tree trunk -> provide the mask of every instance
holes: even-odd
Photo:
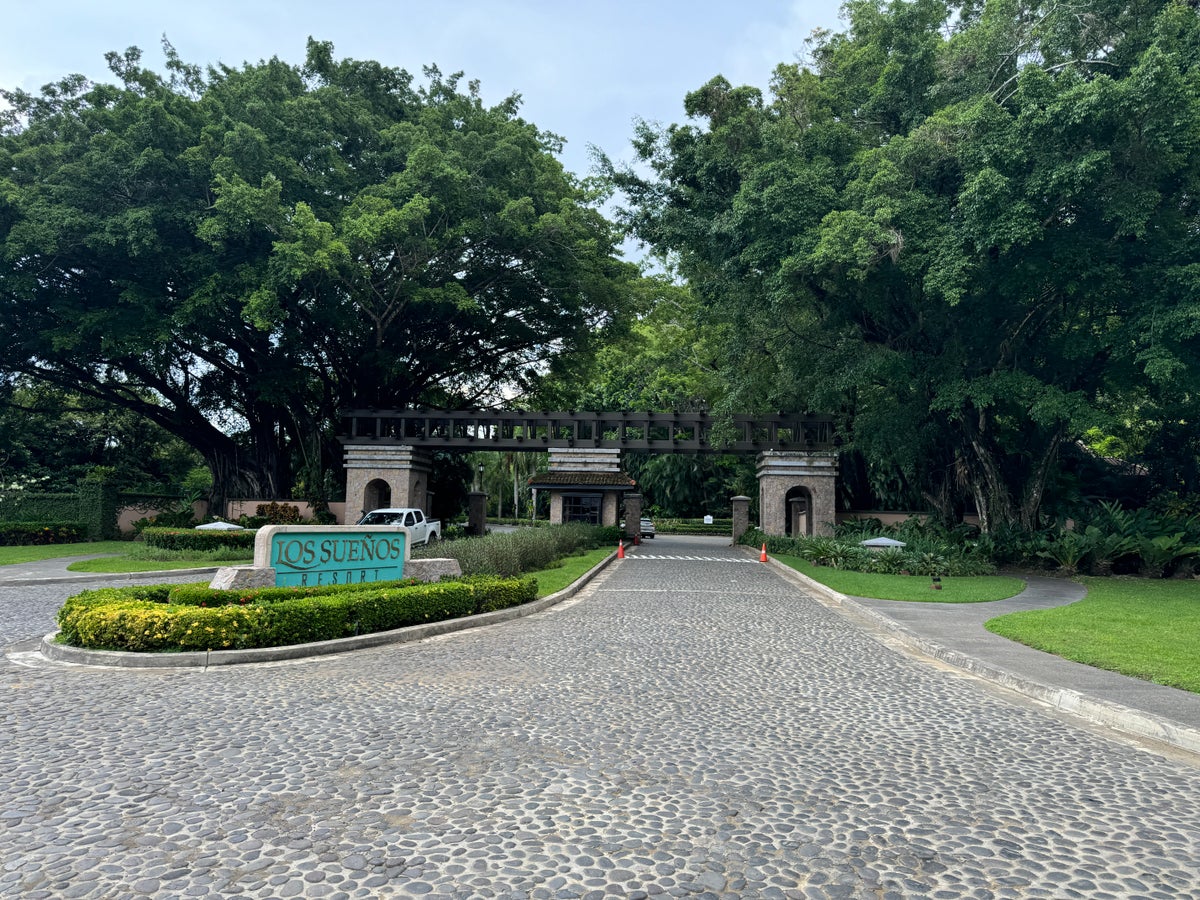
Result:
[[[971,462],[970,468],[974,471],[973,485],[981,521],[981,530],[988,531],[1003,523],[1012,523],[1015,519],[1012,498],[998,461],[997,454],[987,433],[986,417],[980,412],[977,423],[972,421],[971,413],[967,412],[961,418]]]
[[[1053,433],[1040,459],[1026,483],[1020,510],[1020,522],[1025,531],[1035,531],[1039,526],[1039,512],[1049,474],[1057,457],[1059,447],[1065,430],[1064,426],[1060,424]]]
[[[988,431],[986,415],[981,410],[975,418],[969,411],[961,417],[973,474],[972,487],[981,520],[981,529],[986,532],[1004,524],[1016,524],[1028,532],[1039,528],[1039,515],[1046,484],[1052,471],[1065,430],[1065,425],[1061,422],[1047,435],[1039,429],[1036,439],[1027,441],[1021,450],[1035,460],[1027,472],[1023,469],[1006,476],[1001,463],[1007,453],[995,443]]]

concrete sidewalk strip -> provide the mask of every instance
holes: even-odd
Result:
[[[998,666],[944,645],[855,599],[839,593],[774,559],[769,559],[770,566],[785,578],[803,588],[822,603],[842,613],[890,646],[933,658],[1093,723],[1200,755],[1200,729],[1189,724],[1170,720],[1114,701],[1036,680],[1025,674]]]

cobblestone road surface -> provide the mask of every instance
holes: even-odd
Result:
[[[973,680],[894,654],[754,561],[709,544],[659,538],[648,557],[623,560],[570,603],[527,619],[407,645],[292,663],[190,671],[118,671],[50,666],[11,652],[0,671],[0,898],[221,897],[692,897],[1183,898],[1200,896],[1200,770],[1082,730],[986,689]],[[48,631],[65,587],[0,589],[4,642]]]

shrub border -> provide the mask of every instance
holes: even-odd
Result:
[[[357,636],[318,642],[257,649],[173,653],[169,654],[119,651],[89,650],[56,643],[57,630],[42,638],[40,650],[47,659],[67,664],[124,668],[199,668],[293,660],[416,641],[443,634],[500,623],[534,614],[571,598],[616,558],[615,551],[561,592],[521,605],[474,615]]]

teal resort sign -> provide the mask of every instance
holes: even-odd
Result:
[[[260,529],[256,538],[255,566],[274,568],[276,586],[328,586],[400,579],[410,551],[408,529],[398,526],[272,526]]]

